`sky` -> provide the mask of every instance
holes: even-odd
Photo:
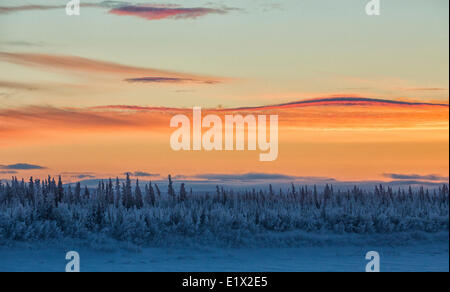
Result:
[[[357,181],[415,179],[425,181],[448,182],[449,170],[449,91],[449,20],[447,0],[381,0],[381,16],[367,16],[365,11],[366,0],[292,0],[162,1],[156,2],[82,1],[81,16],[66,16],[65,11],[66,0],[2,1],[0,5],[0,178],[60,175],[67,181],[122,176],[127,171],[143,179],[157,179],[171,174],[192,179],[210,179],[214,173],[227,182],[227,175],[265,174],[261,180],[294,179]],[[257,152],[174,152],[170,147],[170,118],[181,111],[188,116],[194,105],[219,115],[228,113],[279,114],[279,158],[273,162],[259,162]]]

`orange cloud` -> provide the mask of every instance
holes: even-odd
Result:
[[[66,131],[79,132],[93,132],[112,130],[128,129],[151,128],[155,129],[163,125],[160,117],[156,114],[148,115],[141,113],[135,113],[131,114],[123,112],[98,111],[87,109],[65,109],[41,106],[29,106],[16,109],[6,109],[0,110],[0,119],[2,127],[0,127],[0,138],[4,134],[9,135],[14,132],[23,135],[30,133]]]
[[[300,128],[323,129],[415,129],[448,129],[449,112],[448,105],[358,98],[333,98],[308,100],[279,105],[247,108],[219,109],[203,109],[203,115],[213,113],[223,115],[228,113],[255,114],[278,114],[281,130]],[[172,116],[176,114],[183,113],[190,116],[193,109],[158,107],[147,107],[120,105],[108,106],[78,109],[32,106],[14,109],[6,109],[0,110],[0,137],[3,143],[12,139],[20,140],[25,138],[42,139],[46,134],[61,132],[67,135],[78,133],[91,133],[95,134],[136,131],[165,132],[170,132],[169,122]]]
[[[12,164],[18,161],[29,161],[59,172],[68,170],[91,171],[98,173],[123,173],[124,169],[146,170],[150,173],[181,173],[185,174],[210,173],[227,170],[227,173],[242,173],[250,171],[270,173],[273,169],[301,176],[331,176],[340,179],[367,179],[385,173],[437,173],[448,176],[448,142],[449,114],[448,105],[419,104],[408,102],[394,103],[376,100],[331,101],[315,100],[283,105],[244,109],[203,109],[203,115],[213,113],[222,117],[226,114],[279,114],[279,137],[280,155],[278,160],[272,164],[257,163],[257,154],[245,152],[175,152],[170,149],[169,138],[173,130],[169,126],[170,119],[178,113],[192,115],[192,109],[156,107],[122,106],[118,105],[89,108],[24,107],[12,109],[0,109],[0,156],[4,159],[3,164]],[[48,174],[48,170],[30,172],[33,176]]]
[[[246,107],[223,109],[203,109],[204,116],[209,113],[222,114],[232,113],[249,114],[278,114],[280,125],[289,128],[317,128],[336,129],[341,128],[356,129],[369,128],[373,129],[378,128],[389,129],[422,127],[420,128],[448,128],[449,107],[447,104],[415,102],[411,101],[400,101],[377,99],[372,99],[360,97],[334,97],[330,98],[312,99],[283,104],[254,107]],[[182,112],[189,116],[192,110],[179,108],[148,107],[121,105],[95,107],[94,110],[111,110],[119,113],[125,111],[137,113],[176,112]]]

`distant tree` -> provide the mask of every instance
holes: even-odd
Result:
[[[318,198],[318,194],[316,185],[314,185],[314,202],[317,209],[320,209],[320,205],[321,205]]]
[[[175,191],[173,187],[173,183],[171,175],[168,176],[169,183],[168,188],[168,192],[169,196],[173,199],[175,199],[176,196]]]
[[[219,185],[216,185],[216,190],[217,200],[219,200],[221,196],[221,193]]]
[[[155,188],[159,199],[161,196],[161,192],[157,184],[155,184]]]
[[[325,200],[329,199],[332,193],[332,191],[328,184],[326,184],[326,186],[324,190],[324,200]]]
[[[90,198],[90,194],[89,190],[87,186],[85,186],[85,188],[83,197],[86,201],[87,200]]]
[[[181,184],[180,193],[180,199],[181,201],[185,201],[187,198],[187,193],[185,188],[185,184],[183,183]]]
[[[298,197],[293,196],[290,188],[279,196],[268,197],[267,190],[255,189],[234,193],[217,186],[218,197],[200,193],[195,196],[187,196],[185,183],[177,191],[178,200],[168,202],[167,198],[156,202],[152,183],[145,186],[145,195],[143,200],[140,181],[136,180],[136,188],[131,189],[131,180],[123,181],[123,188],[116,179],[116,186],[125,196],[129,187],[131,196],[126,202],[131,208],[124,208],[119,201],[117,207],[107,204],[108,193],[113,193],[113,181],[99,183],[95,191],[85,186],[83,196],[77,197],[81,192],[81,186],[78,182],[73,190],[72,185],[61,189],[61,184],[50,177],[43,181],[31,179],[27,182],[14,177],[8,182],[0,181],[0,243],[6,241],[64,240],[65,238],[86,239],[90,240],[92,235],[99,234],[106,239],[123,240],[135,243],[164,243],[166,239],[171,240],[179,236],[196,236],[197,232],[203,232],[216,241],[242,242],[241,234],[263,235],[273,231],[281,244],[286,233],[286,243],[292,244],[293,238],[285,231],[318,232],[344,234],[388,234],[425,232],[430,235],[448,231],[449,195],[447,185],[429,190],[425,188],[404,188],[394,192],[390,187],[377,186],[369,190],[355,186],[345,191],[338,190],[334,193],[332,184],[321,189],[302,187],[296,190]],[[56,206],[56,197],[62,189],[64,205]],[[93,235],[92,239],[96,243],[99,238]],[[273,194],[273,188],[269,185],[269,192]]]
[[[113,183],[111,179],[109,179],[107,190],[107,200],[108,204],[113,205],[114,203],[114,196]]]
[[[148,205],[154,206],[156,201],[155,196],[154,190],[153,188],[152,183],[151,181],[146,189],[146,193],[145,200]]]
[[[270,196],[274,196],[274,193],[273,188],[271,183],[269,186],[269,192]]]
[[[31,177],[28,185],[27,194],[27,199],[31,201],[34,206],[35,202],[35,190],[33,177]]]
[[[135,205],[137,209],[139,209],[143,208],[143,198],[141,190],[139,184],[139,180],[136,180],[135,198]]]
[[[69,184],[67,191],[67,195],[65,197],[65,201],[70,204],[72,204],[74,202],[74,198],[72,190],[72,188]]]
[[[126,181],[124,187],[124,192],[123,196],[124,202],[123,201],[124,206],[128,209],[132,207],[134,204],[133,200],[131,182],[130,175],[128,172],[126,176]]]
[[[120,182],[118,177],[116,177],[115,188],[115,201],[114,203],[116,208],[118,208],[120,206],[121,202],[121,195]]]
[[[295,196],[296,196],[296,188],[294,184],[292,183],[291,187],[292,191],[292,195]]]
[[[59,176],[58,179],[58,183],[57,190],[59,195],[62,196],[64,191],[62,180],[61,176]]]
[[[75,190],[74,196],[75,198],[75,202],[79,203],[81,200],[81,185],[79,181],[76,185]]]

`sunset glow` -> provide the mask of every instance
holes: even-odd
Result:
[[[445,182],[449,177],[448,27],[436,14],[448,9],[448,1],[434,1],[419,15],[409,12],[386,14],[381,22],[366,17],[360,5],[340,4],[330,1],[319,7],[315,1],[283,1],[284,6],[268,5],[263,7],[255,1],[227,1],[226,5],[205,5],[199,1],[183,1],[183,5],[118,5],[108,2],[84,1],[80,18],[68,18],[58,1],[45,1],[35,6],[17,6],[13,0],[0,3],[0,178],[60,175],[68,182],[122,176],[126,171],[153,174],[145,179],[163,179],[169,174],[192,178],[201,174],[275,173],[295,177],[327,178],[342,181],[391,181],[385,173],[435,175]],[[175,152],[170,148],[170,118],[179,113],[191,116],[193,106],[201,106],[205,114],[279,115],[279,156],[275,162],[260,162],[252,151],[212,152],[203,151]],[[396,12],[403,11],[399,0],[386,10]],[[350,12],[356,15],[350,24],[345,18]],[[352,31],[351,38],[341,32]],[[306,29],[313,23],[314,31]]]

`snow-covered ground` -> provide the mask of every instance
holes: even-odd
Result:
[[[381,258],[381,270],[386,272],[417,271],[449,271],[449,247],[448,242],[413,244],[405,246],[369,246],[365,247],[357,246],[323,247],[268,248],[146,248],[136,251],[121,249],[114,251],[100,251],[90,248],[82,248],[78,250],[81,258],[81,271],[123,271],[127,272],[136,271],[205,272],[217,271],[232,272],[328,271],[342,271],[363,272],[367,263],[365,256],[368,251],[379,251]],[[66,263],[65,256],[68,251],[62,248],[39,247],[26,245],[15,245],[11,247],[0,247],[0,271],[46,271],[61,272],[65,270]]]
[[[286,192],[276,193],[271,187],[268,191],[235,193],[218,187],[216,195],[188,194],[183,186],[178,195],[169,180],[168,195],[162,194],[156,186],[146,185],[144,190],[136,186],[134,193],[129,176],[124,185],[110,183],[99,185],[95,191],[87,189],[82,194],[81,185],[67,190],[53,180],[26,183],[15,179],[9,184],[0,186],[0,271],[65,271],[67,251],[76,251],[81,255],[81,271],[175,271],[190,272],[215,271],[365,271],[366,262],[365,255],[370,251],[377,251],[381,256],[381,271],[449,271],[449,193],[446,185],[437,190],[413,189],[395,191],[378,185],[373,191],[365,191],[356,187],[346,192],[336,191],[329,185],[320,192],[314,187],[294,187]]]

